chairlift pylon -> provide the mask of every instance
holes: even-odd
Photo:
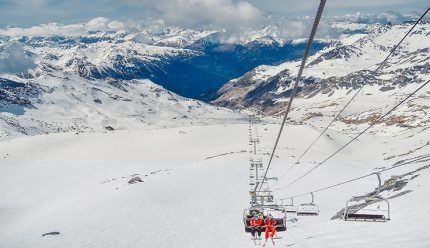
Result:
[[[286,212],[284,207],[275,203],[275,200],[269,187],[268,182],[264,180],[264,170],[262,158],[260,158],[258,153],[260,150],[256,148],[259,143],[259,139],[258,130],[254,118],[250,117],[249,121],[250,125],[249,131],[250,133],[250,144],[252,147],[249,171],[250,169],[249,181],[250,188],[249,192],[251,197],[250,202],[250,207],[244,210],[243,215],[243,220],[245,228],[245,232],[251,232],[253,227],[249,224],[256,213],[261,213],[261,217],[265,219],[270,213],[277,222],[276,229],[278,231],[286,231]],[[278,180],[274,176],[271,180]],[[264,228],[263,224],[260,228]]]
[[[382,185],[381,177],[379,172],[373,174],[377,175],[378,181],[378,187],[375,193],[371,194],[367,196],[355,196],[346,202],[343,217],[344,221],[362,221],[385,222],[390,220],[390,205],[388,201],[379,195]],[[386,208],[380,208],[382,203]],[[370,207],[376,205],[376,208]]]

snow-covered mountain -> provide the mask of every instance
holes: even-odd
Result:
[[[15,135],[31,135],[58,132],[86,132],[125,129],[133,129],[150,128],[155,123],[157,127],[164,126],[176,126],[185,124],[203,124],[214,123],[230,118],[240,118],[240,116],[226,109],[214,107],[199,101],[182,97],[175,94],[148,80],[120,80],[111,78],[101,79],[85,79],[76,74],[70,73],[63,73],[59,74],[48,74],[31,79],[23,79],[16,77],[0,78],[0,137]]]
[[[214,42],[221,36],[218,32],[170,29],[130,32],[122,32],[123,24],[103,19],[98,19],[82,25],[51,25],[26,29],[11,28],[1,31],[0,73],[0,248],[35,247],[109,247],[255,247],[242,222],[243,210],[249,206],[249,128],[247,118],[230,110],[180,96],[139,74],[142,69],[149,73],[163,72],[174,75],[165,65],[176,59],[209,57],[209,51],[234,57],[248,51],[239,61],[268,54],[260,53],[266,45],[283,44],[283,48],[294,47],[290,54],[303,48],[303,41],[283,41],[278,37],[267,35],[273,29],[268,28],[250,42],[231,44]],[[430,89],[426,88],[397,110],[394,114],[353,142],[322,166],[313,167],[349,141],[357,130],[361,130],[429,78],[429,24],[419,25],[381,72],[372,77],[369,71],[376,66],[409,28],[411,24],[378,26],[337,23],[338,28],[345,31],[345,37],[312,56],[288,125],[281,138],[268,176],[281,179],[268,181],[276,200],[301,194],[293,199],[296,205],[310,202],[309,192],[315,192],[315,201],[320,211],[319,216],[299,216],[288,212],[286,232],[279,232],[275,247],[314,248],[329,247],[346,248],[378,248],[383,247],[428,248],[430,241],[426,227],[430,224],[429,199],[430,159]],[[299,62],[293,61],[274,66],[261,66],[221,88],[215,104],[236,109],[273,115],[262,120],[258,134],[263,165],[267,165],[279,127],[279,119],[291,90]],[[363,177],[359,180],[351,180],[380,170],[384,187],[379,195],[391,203],[391,220],[384,223],[342,221],[338,215],[350,197],[374,192],[377,182],[376,177]],[[295,167],[288,169],[363,83],[366,87],[341,117]],[[226,72],[212,62],[201,65],[212,72]],[[308,171],[312,172],[293,185],[288,185]],[[382,210],[377,203],[373,210]]]
[[[208,98],[203,93],[211,92],[230,80],[262,64],[277,64],[290,59],[296,59],[300,57],[304,42],[292,42],[283,37],[279,28],[269,26],[250,32],[249,35],[231,38],[229,34],[222,30],[195,30],[154,25],[142,26],[131,26],[104,18],[97,18],[86,23],[69,25],[51,24],[43,25],[27,28],[9,28],[0,30],[0,50],[6,51],[12,47],[20,46],[30,55],[36,66],[24,77],[36,77],[46,71],[50,72],[57,71],[74,72],[85,78],[94,78],[101,79],[109,77],[120,79],[148,79],[183,96],[201,99]],[[327,45],[327,41],[320,41],[316,46],[317,51]]]
[[[398,101],[407,93],[413,90],[413,86],[422,83],[430,78],[430,23],[420,23],[389,60],[385,66],[374,75],[372,72],[410,28],[413,23],[407,23],[396,25],[387,24],[374,27],[352,24],[335,24],[345,29],[354,30],[362,29],[369,30],[367,34],[363,33],[349,35],[318,52],[309,58],[303,81],[299,87],[299,94],[294,106],[296,110],[305,109],[309,111],[296,111],[296,120],[307,120],[325,114],[332,115],[361,85],[366,85],[360,97],[355,100],[361,106],[367,104],[366,108],[348,113],[365,115],[360,118],[350,116],[345,118],[359,119],[365,123],[371,120],[370,116],[376,116],[391,103]],[[217,105],[238,109],[248,109],[271,115],[279,114],[283,109],[291,93],[291,86],[295,79],[300,61],[294,61],[275,66],[261,66],[226,84],[218,91],[218,97],[213,103]],[[430,114],[427,105],[429,97],[429,91],[424,89],[419,98],[409,103],[416,108],[415,114],[421,112],[427,119]],[[423,123],[428,121],[406,111],[398,117],[404,121],[409,120]]]

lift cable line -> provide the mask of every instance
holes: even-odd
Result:
[[[413,159],[409,161],[406,161],[402,163],[395,165],[389,168],[383,169],[376,172],[373,172],[369,174],[358,177],[332,185],[321,188],[311,191],[291,196],[288,196],[281,199],[278,200],[281,200],[292,199],[304,196],[306,196],[312,193],[316,193],[327,190],[347,184],[356,181],[372,176],[376,173],[381,173],[398,168],[403,166],[408,165],[414,162],[423,162],[419,160],[422,160],[428,158],[430,158],[430,155],[424,155]]]
[[[296,165],[300,163],[299,162],[324,134],[328,129],[340,116],[343,112],[349,105],[358,95],[361,92],[365,85],[363,84],[346,104],[336,115],[331,121],[319,135],[310,145],[299,157],[294,164],[291,165],[284,175],[283,175],[278,179],[281,179],[286,176],[291,169]],[[375,70],[371,72],[371,76],[375,75],[386,63],[388,60],[393,54],[401,44],[409,35],[413,30],[421,21],[429,11],[430,7],[429,7],[414,24],[399,42],[396,44],[388,55],[379,65]]]
[[[279,132],[276,139],[275,144],[268,163],[262,182],[259,188],[260,191],[264,182],[267,178],[266,177],[278,145],[280,138],[291,108],[293,100],[297,92],[297,89],[302,77],[303,70],[304,70],[307,59],[309,55],[318,26],[323,13],[324,8],[327,0],[321,0],[318,9],[307,44],[305,49],[304,54],[299,70],[291,95],[286,111],[281,124]]]
[[[389,115],[401,105],[423,88],[430,83],[430,79],[428,81],[424,83],[414,91],[411,93],[387,112],[379,118],[371,123],[368,127],[361,132],[355,136],[349,141],[329,156],[321,162],[319,163],[311,169],[287,185],[286,187],[288,187],[292,185],[305,177],[324,164],[338,153],[349,145],[354,141],[358,139],[359,137],[365,133],[371,128],[382,121],[383,119]]]

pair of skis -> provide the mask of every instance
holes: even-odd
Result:
[[[254,244],[256,247],[257,243],[256,241],[258,240],[260,242],[258,242],[259,244],[257,245],[261,245],[261,236],[256,236],[251,239],[254,241]],[[281,239],[277,237],[278,238],[270,237],[271,240],[273,245],[275,245],[274,239]],[[267,238],[262,246],[263,247],[265,247],[267,242]]]
[[[275,245],[274,238],[273,237],[269,238],[271,239],[273,245]],[[267,238],[262,246],[263,247],[265,247],[267,243]]]
[[[254,242],[255,247],[257,244],[256,240],[257,241],[258,239],[259,243],[258,241],[259,244],[257,245],[261,245],[261,236],[259,236],[255,235],[252,239]]]

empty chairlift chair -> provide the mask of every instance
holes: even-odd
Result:
[[[381,222],[385,222],[390,220],[390,206],[388,201],[382,197],[378,196],[380,192],[381,188],[381,179],[379,173],[374,173],[378,178],[379,185],[375,193],[371,194],[370,196],[366,196],[352,197],[346,204],[344,211],[343,219],[346,221],[362,221]]]
[[[311,203],[301,204],[297,206],[297,208],[296,212],[298,216],[318,216],[319,214],[319,209],[317,205],[315,204],[314,203],[314,197],[313,193],[310,193],[312,198],[312,199]]]
[[[293,199],[291,196],[290,201],[291,199],[290,204],[282,204],[284,208],[286,213],[296,213],[296,205],[295,207]]]

